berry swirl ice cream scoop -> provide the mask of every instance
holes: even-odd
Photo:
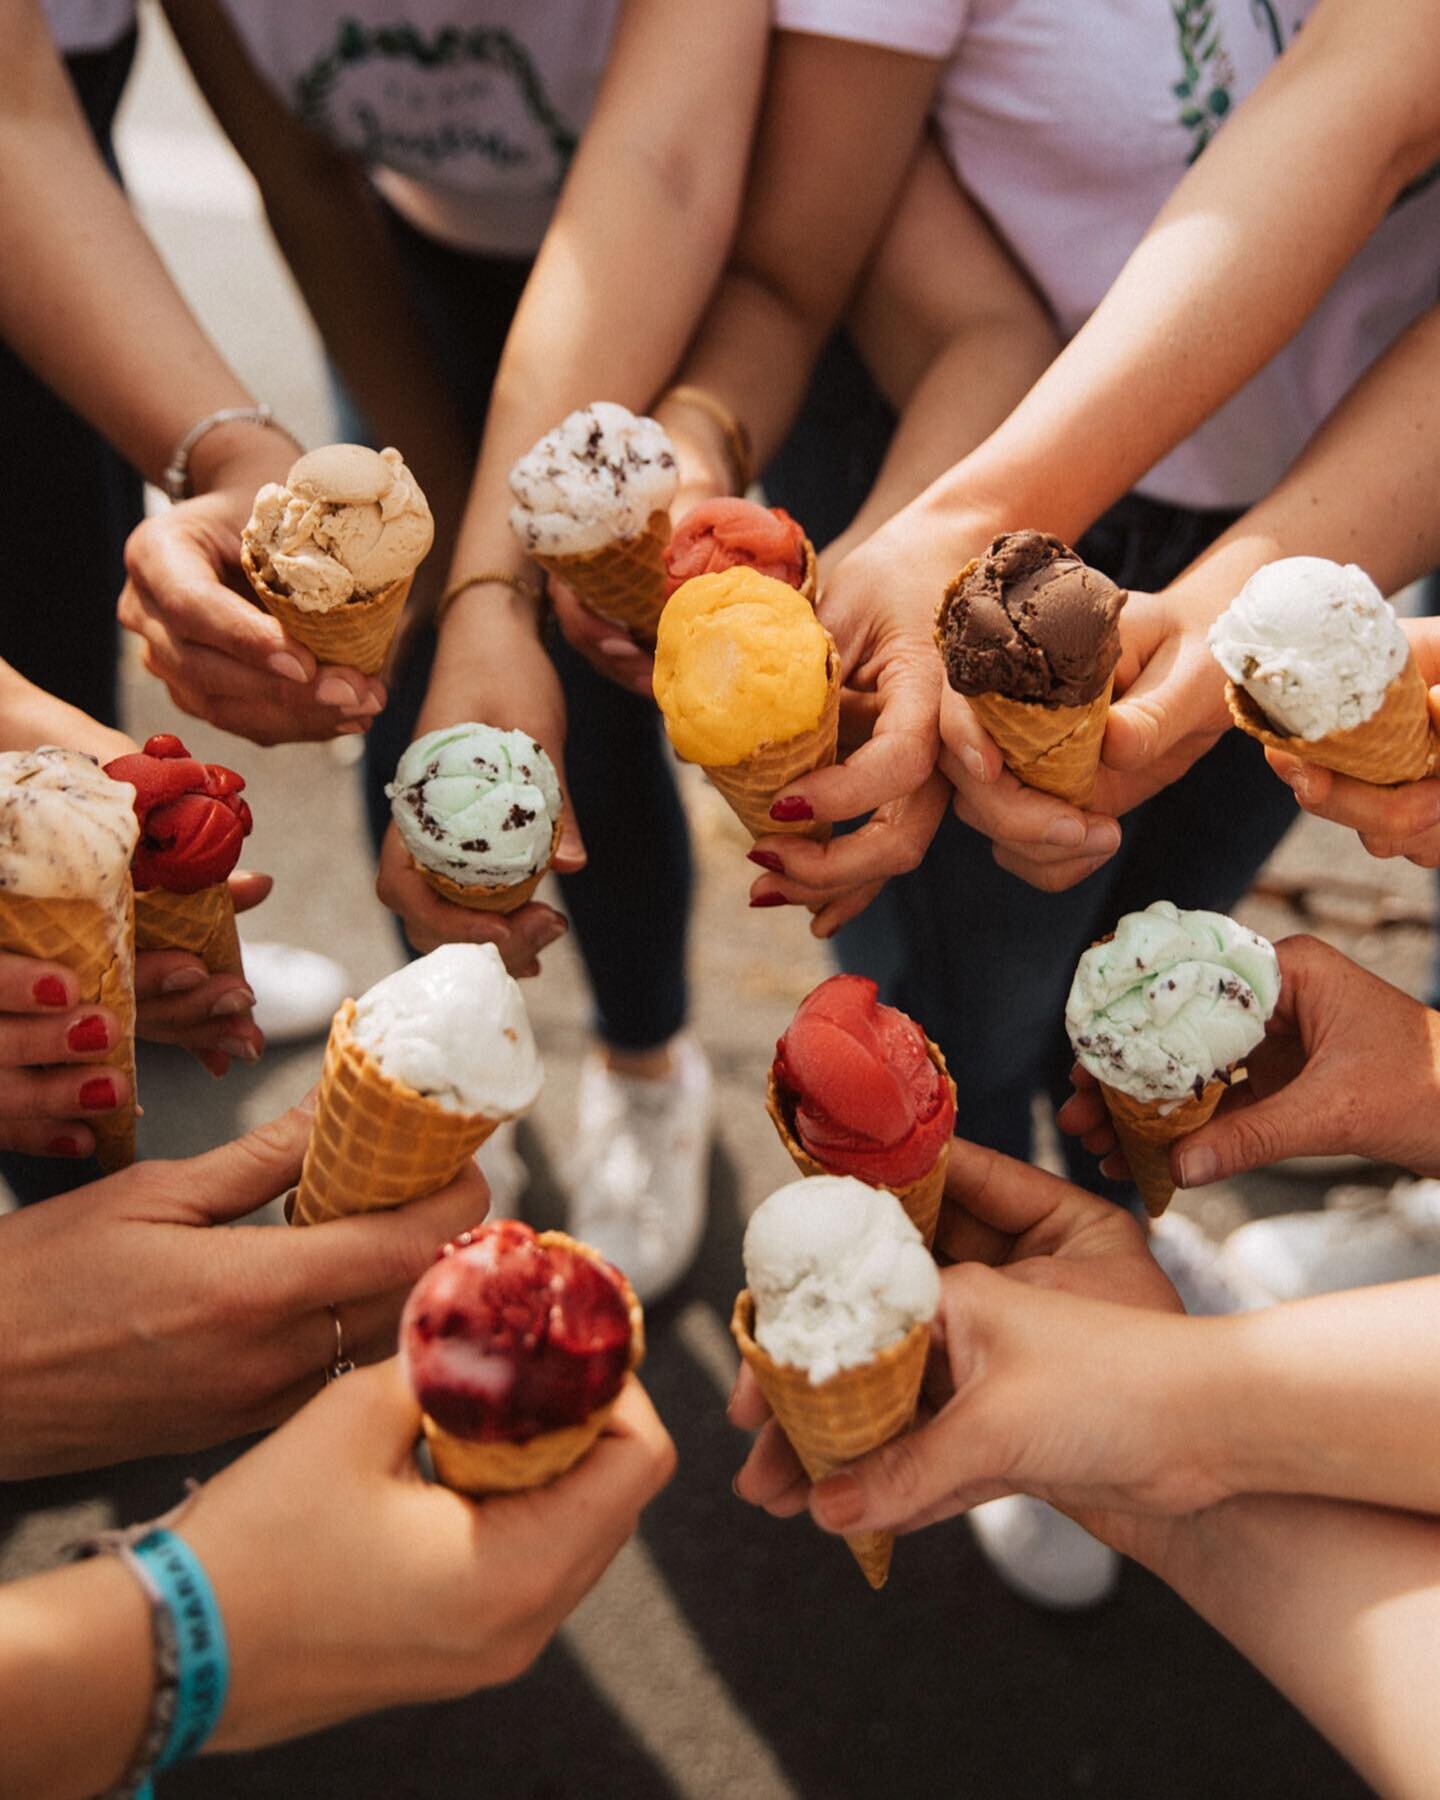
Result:
[[[569,1468],[596,1440],[627,1376],[643,1355],[643,1325],[638,1303],[623,1276],[595,1252],[560,1232],[537,1233],[520,1221],[506,1220],[483,1226],[446,1246],[409,1296],[400,1327],[400,1351],[421,1406],[435,1468],[446,1485],[475,1494],[536,1486]]]

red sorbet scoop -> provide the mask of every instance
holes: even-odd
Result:
[[[410,1294],[401,1323],[400,1343],[422,1409],[448,1434],[469,1440],[525,1442],[541,1433],[579,1424],[616,1396],[632,1363],[632,1325],[622,1280],[612,1268],[565,1246],[541,1243],[528,1225],[509,1219],[484,1226],[446,1246]]]
[[[744,499],[722,498],[696,505],[677,529],[665,552],[667,573],[666,598],[685,581],[701,574],[722,572],[736,566],[748,566],[799,589],[805,573],[805,537],[798,523],[781,508],[767,509]]]
[[[238,796],[246,783],[232,770],[192,759],[178,738],[168,733],[150,737],[142,752],[122,756],[105,765],[107,775],[136,789],[135,809],[141,832],[133,860],[133,879],[138,890],[160,888],[177,893],[193,893],[225,880],[234,868],[253,822],[248,804]]]
[[[778,1046],[772,1073],[801,1145],[830,1173],[856,1176],[874,1185],[902,1187],[927,1174],[953,1130],[955,1109],[949,1083],[932,1061],[920,1027],[900,1010],[878,1004],[876,983],[860,976],[837,975],[820,984],[802,1003]]]

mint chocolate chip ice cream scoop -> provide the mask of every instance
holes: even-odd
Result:
[[[400,835],[418,865],[463,887],[504,888],[523,882],[548,863],[561,805],[559,781],[551,758],[529,734],[468,722],[427,733],[408,746],[386,791]]]
[[[1001,534],[952,581],[938,609],[935,634],[951,686],[963,695],[992,694],[1051,707],[1083,707],[1102,693],[1120,657],[1118,619],[1127,592],[1084,562],[1056,537],[1031,530]]]

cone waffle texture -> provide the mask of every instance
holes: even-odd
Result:
[[[586,1454],[600,1435],[614,1407],[614,1400],[591,1413],[581,1424],[542,1433],[524,1443],[465,1440],[446,1432],[426,1414],[422,1423],[436,1474],[445,1487],[474,1496],[521,1491],[541,1486],[569,1470]],[[631,1373],[642,1363],[645,1345],[642,1308],[628,1280],[587,1245],[560,1231],[548,1230],[537,1235],[542,1246],[567,1248],[619,1275],[631,1322]]]
[[[1421,779],[1430,773],[1436,763],[1437,743],[1431,727],[1425,683],[1412,653],[1386,690],[1380,708],[1371,718],[1348,730],[1335,732],[1313,741],[1273,731],[1261,707],[1238,685],[1227,682],[1226,695],[1234,724],[1262,743],[1311,763],[1375,785],[1392,785]]]
[[[872,1182],[890,1193],[900,1202],[907,1216],[920,1232],[928,1249],[932,1248],[938,1219],[950,1149],[948,1140],[929,1171],[904,1187]],[[803,1176],[832,1174],[803,1147],[793,1128],[793,1110],[787,1106],[776,1082],[772,1066],[767,1082],[766,1106],[782,1144]],[[926,1042],[931,1061],[945,1079],[954,1102],[956,1090],[939,1047],[927,1038]]]
[[[1140,1100],[1102,1082],[1101,1087],[1122,1150],[1150,1217],[1157,1218],[1165,1211],[1176,1189],[1170,1170],[1169,1151],[1175,1141],[1201,1128],[1213,1115],[1229,1082],[1217,1079],[1209,1083],[1199,1096],[1192,1095],[1178,1103]]]
[[[813,544],[808,537],[803,537],[803,550],[802,576],[797,589],[813,606],[816,602],[818,591],[818,563]]]
[[[322,663],[350,666],[368,675],[378,675],[383,669],[411,587],[413,574],[402,578],[368,599],[352,601],[322,611],[300,608],[293,599],[270,588],[261,575],[248,545],[242,548],[242,564],[250,584],[266,608],[294,639],[311,650]]]
[[[629,630],[641,642],[653,646],[664,601],[667,575],[663,554],[672,534],[668,513],[653,512],[644,531],[631,540],[616,540],[595,550],[577,555],[544,555],[532,552],[534,561],[571,587],[590,611]]]
[[[453,1179],[500,1122],[478,1115],[453,1112],[384,1073],[377,1059],[355,1041],[352,1030],[356,1003],[348,999],[334,1017],[326,1050],[314,1122],[293,1210],[293,1224],[306,1225],[363,1212],[392,1208],[429,1195]]]
[[[505,886],[462,885],[444,874],[424,867],[412,857],[412,863],[434,891],[450,902],[469,909],[502,914],[513,912],[532,898],[549,869],[559,845],[562,826],[557,818],[545,860],[535,872],[518,883]]]
[[[705,773],[755,840],[770,834],[801,835],[823,843],[830,837],[830,823],[822,821],[780,823],[770,817],[770,805],[785,786],[813,770],[830,766],[835,761],[838,736],[840,680],[838,654],[828,634],[827,694],[819,720],[813,728],[783,742],[763,745],[750,757],[735,765],[705,767]]]
[[[234,907],[228,883],[220,882],[193,893],[179,894],[158,888],[136,893],[136,948],[140,951],[174,949],[187,951],[199,957],[212,975],[227,974],[244,975]]]
[[[1093,797],[1114,678],[1085,706],[1048,708],[1039,703],[1013,700],[1000,694],[987,693],[965,696],[978,718],[1002,750],[1006,764],[1024,784],[1085,808]]]
[[[111,1066],[128,1078],[132,1098],[123,1108],[87,1119],[96,1139],[96,1156],[107,1174],[128,1167],[135,1158],[135,1073],[134,916],[131,890],[126,882],[122,912],[117,913],[88,899],[25,896],[9,891],[0,892],[0,948],[63,964],[79,979],[79,1005],[103,1005],[115,1014],[121,1027],[118,1042],[94,1067]]]
[[[747,1288],[737,1298],[730,1326],[742,1356],[812,1481],[819,1481],[904,1432],[914,1419],[931,1334],[928,1322],[915,1325],[904,1338],[882,1350],[865,1366],[842,1370],[822,1384],[813,1384],[805,1370],[776,1363],[754,1340],[754,1301]],[[882,1588],[888,1576],[894,1541],[892,1532],[866,1532],[845,1539],[872,1588]]]

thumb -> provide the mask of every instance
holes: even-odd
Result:
[[[1305,1073],[1296,1080],[1264,1100],[1225,1108],[1203,1128],[1184,1138],[1172,1153],[1172,1171],[1180,1188],[1200,1187],[1231,1175],[1271,1165],[1295,1155],[1319,1155],[1331,1152],[1334,1109],[1325,1107],[1310,1091]]]
[[[935,1509],[958,1489],[973,1485],[983,1475],[974,1434],[967,1429],[954,1402],[920,1428],[900,1436],[812,1488],[810,1502],[811,1516],[822,1529],[843,1534],[896,1528]]]
[[[558,746],[550,750],[561,789],[563,806],[561,833],[552,865],[561,873],[574,873],[585,866],[588,857],[569,786],[563,752]]]
[[[305,1101],[224,1146],[171,1166],[182,1178],[184,1192],[178,1209],[195,1225],[219,1224],[242,1218],[286,1191],[298,1178],[314,1115],[313,1097],[308,1095]]]

